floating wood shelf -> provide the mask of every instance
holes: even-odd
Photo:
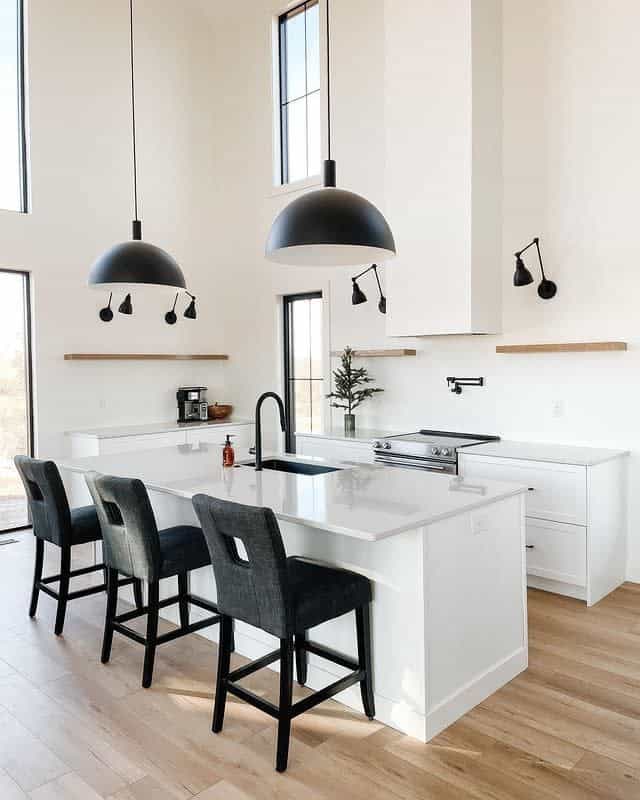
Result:
[[[396,349],[357,349],[353,351],[353,356],[361,358],[390,357],[416,356],[417,352],[415,349],[398,348]],[[334,357],[340,357],[343,351],[332,351],[331,354]]]
[[[73,361],[100,360],[151,360],[155,361],[159,360],[180,361],[219,360],[228,360],[229,356],[225,354],[132,354],[128,353],[110,354],[69,353],[64,355],[64,360]]]
[[[500,345],[496,347],[496,353],[509,354],[538,353],[590,352],[617,351],[627,351],[627,343],[618,341],[607,341],[605,342],[552,343],[546,344]]]

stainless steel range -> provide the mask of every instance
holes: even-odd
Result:
[[[373,443],[375,461],[386,465],[441,472],[447,474],[458,474],[457,454],[460,449],[486,442],[499,440],[498,436],[468,434],[442,431],[422,430],[415,433],[386,437]]]

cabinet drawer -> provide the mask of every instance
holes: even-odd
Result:
[[[174,446],[185,443],[185,433],[181,431],[174,431],[165,433],[117,437],[109,439],[101,439],[99,444],[100,454],[115,454],[136,451],[141,451],[158,448]]]
[[[297,455],[312,457],[319,457],[334,461],[349,461],[370,463],[374,461],[372,446],[369,442],[350,442],[312,437],[297,436],[296,441]]]
[[[511,459],[491,458],[466,454],[461,454],[461,472],[465,478],[485,478],[520,483],[534,490],[527,494],[527,516],[567,523],[575,525],[587,525],[586,467],[581,466]]]
[[[579,586],[586,586],[586,528],[538,519],[526,518],[527,574]]]
[[[234,448],[247,448],[252,444],[251,437],[252,425],[249,424],[245,425],[221,425],[195,429],[186,431],[186,440],[188,444],[196,445],[202,442],[210,444],[224,446],[227,434],[232,437],[231,441]]]

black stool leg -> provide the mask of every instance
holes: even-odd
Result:
[[[142,585],[142,581],[136,578],[132,586],[133,588],[134,600],[136,608],[139,610],[143,609],[144,603]]]
[[[361,693],[363,705],[366,716],[370,719],[375,718],[375,705],[372,681],[372,663],[370,617],[370,603],[356,609],[356,626],[357,636],[358,658],[360,669],[365,670],[365,677],[360,683]]]
[[[117,613],[118,582],[118,574],[117,570],[106,568],[107,594],[107,600],[101,662],[105,665],[110,659],[114,630],[113,625],[114,619]]]
[[[290,737],[293,678],[293,656],[294,650],[293,637],[289,637],[280,640],[280,682],[279,713],[276,755],[276,771],[283,772],[287,769]]]
[[[158,605],[159,601],[159,581],[150,581],[148,589],[148,612],[144,663],[142,684],[143,688],[150,688],[152,681],[153,671],[157,638],[159,609]]]
[[[183,629],[189,626],[189,605],[187,597],[189,590],[189,577],[187,572],[178,575],[179,614],[180,624]]]
[[[40,582],[42,578],[44,555],[44,540],[35,537],[36,546],[33,584],[29,612],[29,617],[34,617],[36,613],[40,588]]]
[[[230,659],[232,631],[232,618],[222,614],[220,623],[217,676],[213,717],[212,726],[212,732],[219,733],[222,729],[223,725],[227,692],[227,681],[230,668]]]
[[[59,588],[55,626],[54,631],[56,635],[62,635],[64,624],[69,591],[69,587],[71,566],[71,545],[61,546],[61,564]]]
[[[307,683],[308,660],[308,653],[304,648],[304,644],[307,638],[305,631],[301,633],[296,634],[295,639],[296,674],[299,685],[303,686]]]

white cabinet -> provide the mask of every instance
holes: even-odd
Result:
[[[511,459],[483,457],[479,458],[464,454],[465,476],[491,478],[497,480],[521,483],[531,489],[527,498],[527,516],[579,525],[586,525],[587,515],[586,476],[586,468],[582,466]]]
[[[253,425],[248,424],[246,425],[236,425],[220,426],[190,430],[186,431],[186,443],[195,445],[202,443],[224,446],[227,434],[231,436],[232,445],[236,450],[245,449],[253,444]]]
[[[372,441],[365,440],[349,441],[342,439],[332,439],[313,436],[307,436],[296,434],[296,449],[298,455],[310,457],[319,457],[334,461],[340,461],[364,463],[370,463],[374,461]]]
[[[398,254],[385,273],[388,302],[387,336],[410,336],[499,332],[501,324],[502,86],[502,30],[500,0],[385,0],[385,68],[384,89],[386,214],[394,232]]]
[[[527,570],[528,575],[565,583],[574,586],[585,587],[587,582],[586,550],[587,552],[586,527],[570,525],[527,517],[526,526]]]
[[[625,455],[589,465],[562,463],[487,456],[465,452],[459,458],[460,473],[467,479],[492,479],[523,484],[530,489],[526,498],[526,525],[528,585],[585,600],[591,606],[625,581],[626,559],[626,460]]]
[[[106,455],[145,450],[174,446],[185,443],[185,433],[182,431],[173,431],[173,432],[145,435],[110,438],[99,439],[96,455]]]

